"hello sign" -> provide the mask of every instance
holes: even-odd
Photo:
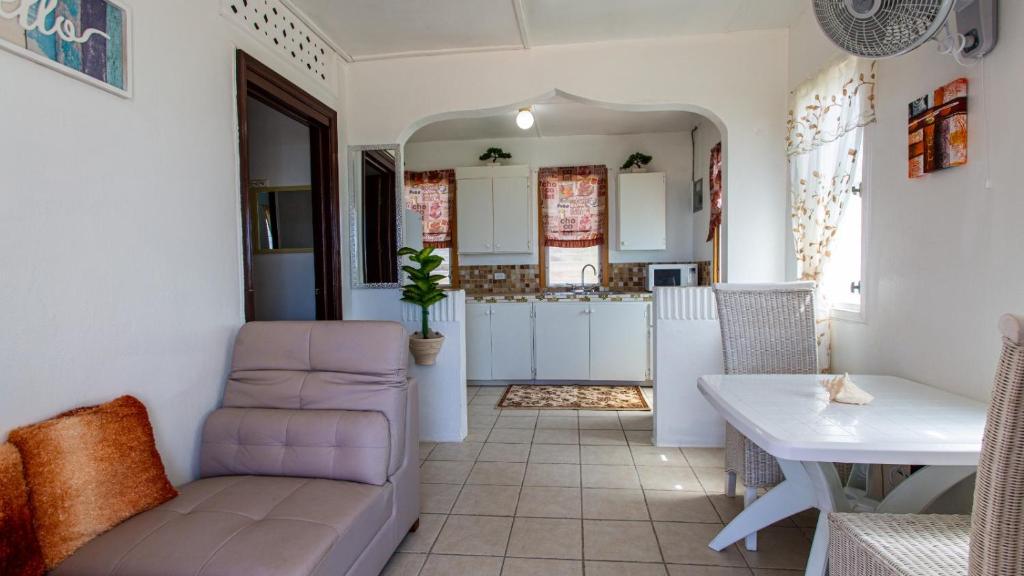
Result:
[[[129,14],[126,7],[112,0],[0,0],[0,47],[121,96],[130,97]]]

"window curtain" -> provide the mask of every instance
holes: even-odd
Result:
[[[404,180],[406,208],[420,214],[423,219],[423,247],[450,248],[452,243],[451,220],[451,203],[456,191],[455,170],[449,169],[421,172],[405,172]]]
[[[875,97],[876,65],[874,61],[849,58],[832,67],[797,88],[792,94],[786,143],[789,166],[792,230],[800,279],[818,282],[816,304],[818,321],[817,332],[819,368],[826,372],[831,366],[830,307],[820,287],[824,268],[831,255],[830,246],[837,233],[843,213],[850,198],[863,144],[863,127],[875,121]]]
[[[710,213],[709,232],[706,242],[712,242],[722,222],[723,193],[722,170],[722,148],[721,143],[717,143],[712,149],[710,153],[709,172],[709,181]]]
[[[539,183],[542,206],[542,224],[546,246],[574,248],[583,248],[603,245],[605,237],[603,222],[607,210],[608,182],[606,166],[578,166],[574,167],[542,168],[539,172]]]

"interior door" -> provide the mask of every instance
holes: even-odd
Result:
[[[531,219],[529,181],[526,177],[510,177],[506,178],[494,178],[493,187],[494,219],[494,253],[527,253],[531,251]]]
[[[492,356],[491,305],[487,304],[466,304],[466,376],[468,380],[492,380]]]
[[[500,303],[491,306],[491,330],[492,366],[491,375],[494,380],[527,380],[533,378],[533,322],[532,313],[533,305],[528,303]]]
[[[492,180],[488,178],[458,179],[457,186],[457,211],[459,244],[458,248],[460,253],[492,253],[494,238],[494,208],[492,192]]]
[[[595,302],[590,304],[590,379],[601,381],[644,381],[646,376],[648,332],[647,311],[648,304],[643,302]]]
[[[554,302],[535,304],[536,323],[535,338],[536,376],[537,380],[588,380],[590,376],[589,321],[589,304],[572,302]]]

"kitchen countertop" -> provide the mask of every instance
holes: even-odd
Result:
[[[467,303],[525,303],[548,302],[649,302],[653,300],[653,295],[648,292],[615,292],[617,293],[603,294],[599,293],[582,295],[568,294],[545,294],[541,293],[521,294],[488,294],[466,295]]]

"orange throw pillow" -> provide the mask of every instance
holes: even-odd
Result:
[[[0,448],[0,574],[7,576],[38,576],[44,574],[44,566],[38,542],[33,528],[26,483],[23,474],[22,460],[16,448],[10,444],[2,444]]]
[[[129,518],[175,497],[177,493],[168,480],[155,443],[146,407],[134,397],[124,396],[105,404],[69,411],[49,420],[17,429],[10,433],[9,441],[17,446],[23,460],[36,531],[46,568],[52,569],[88,541]]]

